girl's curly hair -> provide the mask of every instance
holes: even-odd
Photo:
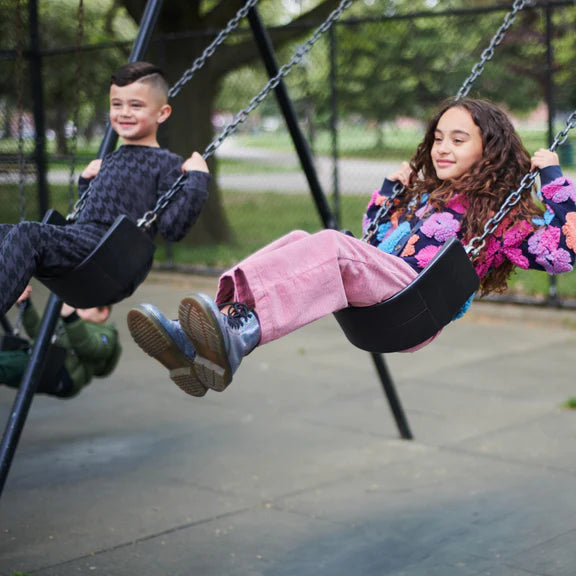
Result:
[[[429,203],[436,210],[440,210],[457,194],[461,196],[467,209],[461,224],[461,233],[464,244],[472,238],[481,235],[488,219],[496,213],[512,190],[517,189],[524,175],[531,170],[531,157],[523,145],[511,122],[503,110],[488,101],[468,98],[458,100],[452,99],[445,102],[430,121],[423,140],[419,145],[410,163],[413,173],[407,192],[400,197],[397,208],[411,212],[408,217],[412,219],[415,208],[408,208],[413,199],[412,207],[418,207],[424,194],[429,194]],[[474,122],[479,128],[482,136],[483,157],[471,170],[455,180],[440,180],[436,175],[431,154],[437,125],[442,115],[455,106],[469,112]],[[482,279],[480,288],[482,296],[494,291],[499,292],[506,290],[507,280],[515,267],[506,259],[503,264],[492,270]],[[510,227],[520,220],[529,219],[536,215],[542,215],[542,210],[534,201],[531,194],[526,194],[499,226]],[[501,235],[504,230],[498,229],[495,234]],[[480,262],[486,254],[480,254]]]

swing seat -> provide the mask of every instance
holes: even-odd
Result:
[[[50,276],[36,275],[37,279],[67,304],[76,308],[88,308],[113,304],[129,297],[144,280],[152,267],[155,249],[155,245],[145,232],[125,216],[121,214],[108,230],[94,250],[74,269],[61,275]],[[66,219],[55,210],[50,210],[43,220],[45,224],[66,225]]]
[[[355,346],[363,350],[374,353],[388,353],[402,351],[417,345],[432,337],[452,320],[478,288],[479,279],[463,246],[457,238],[451,238],[443,246],[427,266],[408,286],[392,297],[380,303],[366,307],[349,307],[339,311],[334,314],[349,341]]]

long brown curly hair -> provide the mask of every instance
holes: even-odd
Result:
[[[414,218],[414,212],[421,203],[423,194],[429,194],[428,201],[434,210],[441,210],[456,194],[461,195],[466,210],[461,223],[461,236],[464,243],[481,234],[488,219],[496,213],[512,190],[517,189],[524,175],[531,170],[531,157],[523,145],[511,122],[504,111],[494,104],[484,100],[465,98],[460,100],[452,99],[445,101],[430,121],[423,139],[410,162],[413,171],[410,185],[400,198],[397,208],[408,212],[408,219]],[[483,158],[466,173],[454,180],[441,180],[437,177],[431,154],[438,122],[443,114],[454,106],[468,111],[481,133],[483,149]],[[507,281],[515,266],[506,259],[503,264],[489,273],[481,282],[480,289],[482,296],[494,291],[501,292],[506,289]],[[499,226],[510,227],[518,221],[542,214],[542,210],[534,201],[531,194],[526,194]],[[481,254],[479,260],[485,259],[485,254]],[[497,234],[503,233],[499,228]]]

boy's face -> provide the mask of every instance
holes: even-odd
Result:
[[[171,107],[167,104],[162,96],[148,84],[139,81],[122,87],[114,85],[110,86],[110,121],[113,128],[117,133],[125,145],[135,145],[158,146],[157,139],[157,131],[159,124],[165,121],[171,113]]]

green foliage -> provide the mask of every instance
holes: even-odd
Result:
[[[576,397],[571,397],[564,403],[564,407],[571,410],[576,410]]]

